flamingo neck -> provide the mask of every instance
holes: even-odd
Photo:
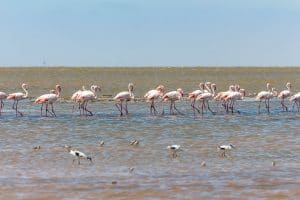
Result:
[[[27,98],[28,96],[28,91],[23,85],[22,87],[23,91],[24,89],[25,95],[24,97]]]
[[[130,97],[133,98],[134,98],[134,94],[132,90],[129,90]]]
[[[207,83],[205,83],[205,87],[209,93],[212,93],[211,86],[212,85],[208,86]]]
[[[215,96],[215,91],[214,87],[210,88],[212,89],[212,96]]]
[[[56,94],[59,98],[61,93],[60,91],[57,87],[56,90]]]
[[[269,91],[270,93],[271,89],[270,91],[270,86],[271,85],[267,84],[267,91]]]
[[[277,92],[274,88],[272,88],[272,92],[273,96],[277,96],[278,93]]]

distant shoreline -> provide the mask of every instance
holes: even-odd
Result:
[[[277,68],[275,69],[282,68],[299,68],[300,66],[300,65],[298,66],[67,66],[61,65],[63,66],[59,66],[53,65],[55,66],[0,66],[0,68],[113,68],[115,69],[120,68],[122,69],[127,68],[132,69],[137,68],[141,69],[146,68],[186,68],[190,69],[195,68]]]

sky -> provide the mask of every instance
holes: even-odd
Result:
[[[0,66],[39,66],[43,65],[54,66],[300,66],[300,0],[294,0],[146,0],[22,0],[0,0]]]

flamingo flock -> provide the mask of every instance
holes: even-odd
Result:
[[[191,109],[194,114],[198,113],[203,115],[208,109],[213,115],[217,113],[211,109],[210,104],[211,100],[217,102],[217,105],[221,104],[226,113],[240,113],[236,107],[236,102],[245,98],[245,90],[238,85],[230,85],[228,90],[216,93],[217,89],[217,85],[215,83],[207,82],[202,82],[197,86],[200,88],[187,94],[187,98],[190,102]],[[165,115],[164,104],[169,102],[169,115],[182,114],[174,103],[183,99],[184,95],[183,89],[179,88],[176,90],[167,92],[163,85],[159,85],[154,89],[149,90],[144,96],[145,101],[150,103],[150,115],[156,115],[158,114]],[[292,84],[287,81],[285,90],[278,92],[275,87],[271,87],[270,83],[266,83],[266,90],[260,91],[255,98],[258,103],[258,113],[261,113],[261,105],[264,101],[267,113],[270,113],[270,99],[277,97],[280,101],[282,111],[287,112],[288,108],[285,100],[288,99],[293,103],[292,110],[296,107],[299,113],[300,109],[300,92],[296,93],[292,93]],[[79,115],[94,116],[93,112],[87,108],[88,103],[98,100],[97,93],[101,91],[101,87],[97,85],[91,85],[89,90],[85,89],[85,87],[73,93],[71,99],[74,103],[73,108],[73,112],[77,103],[78,105]],[[54,110],[54,103],[58,101],[61,97],[62,87],[56,84],[55,89],[51,89],[48,94],[44,94],[35,99],[35,103],[41,104],[40,115],[44,117],[56,117],[56,114]],[[2,113],[5,99],[13,100],[12,108],[15,112],[16,116],[23,116],[23,113],[19,109],[19,101],[23,100],[28,98],[28,85],[24,83],[21,86],[24,92],[16,92],[8,95],[5,93],[0,91],[0,116]],[[112,98],[116,101],[115,105],[121,116],[125,116],[129,114],[128,107],[128,102],[134,100],[134,84],[129,82],[127,91],[123,91],[117,94]],[[161,102],[162,111],[158,112],[155,102]]]

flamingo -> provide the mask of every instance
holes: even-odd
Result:
[[[23,83],[21,86],[25,93],[25,94],[21,92],[19,92],[13,93],[8,95],[7,99],[11,99],[15,101],[14,102],[12,108],[13,109],[16,111],[16,115],[17,117],[19,113],[21,117],[22,116],[24,115],[19,111],[18,110],[18,103],[20,100],[24,100],[24,99],[28,98],[28,88],[27,84]]]
[[[245,89],[240,89],[238,85],[237,90],[237,91],[232,92],[227,95],[226,96],[224,99],[226,103],[227,101],[228,106],[226,107],[230,107],[232,111],[233,114],[234,110],[234,103],[238,100],[242,100],[245,95]],[[236,112],[240,113],[239,111]]]
[[[71,96],[71,100],[73,100],[74,104],[72,110],[73,113],[75,106],[76,103],[78,102],[79,105],[78,104],[78,108],[80,111],[80,115],[81,113],[80,102],[79,102],[77,101],[77,97],[81,94],[81,92],[86,90],[84,85],[83,87],[82,85],[82,90],[79,90],[72,94],[74,95]]]
[[[300,107],[300,92],[297,93],[290,97],[290,101],[293,101],[294,102],[293,106],[293,110],[294,110],[294,106],[297,105],[297,109],[299,113]]]
[[[163,85],[159,85],[157,88],[149,91],[144,95],[144,99],[145,98],[147,102],[151,102],[150,109],[150,114],[155,113],[153,114],[157,114],[157,112],[155,106],[154,101],[162,97],[165,91],[165,87]]]
[[[213,98],[217,101],[220,100],[222,101],[222,105],[225,109],[227,113],[228,111],[228,102],[227,102],[224,100],[226,96],[228,96],[230,93],[235,91],[235,87],[234,85],[230,85],[228,90],[226,91],[220,92]]]
[[[201,111],[202,111],[201,113],[203,114],[203,108],[206,108],[205,103],[207,104],[207,107],[209,111],[213,114],[215,114],[210,108],[209,104],[209,100],[210,100],[214,99],[216,88],[216,84],[212,84],[209,82],[208,81],[205,85],[208,91],[205,92],[197,96],[196,101],[202,101]]]
[[[83,114],[85,110],[87,112],[91,115],[89,116],[93,116],[93,113],[87,109],[87,105],[89,101],[92,101],[97,99],[96,93],[97,91],[101,91],[101,89],[100,87],[96,85],[92,85],[91,88],[91,90],[85,90],[79,93],[76,99],[80,102],[80,106],[83,110]]]
[[[3,109],[4,105],[3,100],[7,98],[7,94],[3,92],[0,91],[0,116],[1,114],[1,110]]]
[[[277,96],[277,92],[275,88],[272,88],[270,91],[270,85],[271,84],[267,83],[267,91],[262,91],[257,94],[256,99],[257,100],[259,101],[258,112],[259,113],[260,113],[260,109],[262,100],[265,100],[265,102],[268,113],[270,112],[270,107],[269,103],[270,99],[271,99],[275,96]]]
[[[288,107],[284,104],[284,99],[290,96],[291,96],[291,83],[289,82],[288,81],[286,85],[287,89],[288,90],[284,90],[279,93],[278,98],[282,99],[281,100],[281,103],[283,111],[286,110],[284,111],[288,111]]]
[[[56,85],[56,90],[51,90],[49,94],[46,94],[42,95],[35,100],[35,103],[41,103],[41,115],[42,117],[43,105],[46,104],[46,109],[45,107],[46,115],[44,116],[48,117],[47,116],[48,111],[51,115],[56,117],[56,115],[54,111],[53,104],[53,103],[57,101],[60,96],[61,91],[61,87],[60,85]],[[48,109],[48,105],[50,104],[51,106],[51,113]]]
[[[170,101],[170,107],[169,112],[170,114],[174,114],[173,107],[179,114],[183,114],[179,112],[175,105],[175,101],[180,100],[182,99],[183,95],[183,90],[180,88],[179,87],[176,91],[172,91],[167,93],[162,97],[162,101]],[[164,110],[163,108],[162,115],[164,114]]]
[[[134,87],[133,83],[129,83],[128,86],[128,91],[124,91],[117,94],[113,99],[116,100],[116,104],[115,105],[118,109],[120,112],[120,116],[123,116],[123,105],[122,105],[125,100],[125,111],[127,116],[128,114],[128,106],[127,108],[128,101],[133,100],[134,98],[133,89],[133,85]]]
[[[198,96],[203,93],[205,92],[204,87],[205,87],[204,83],[200,82],[202,83],[199,83],[199,89],[192,92],[188,94],[188,99],[192,100],[191,101],[191,106],[193,110],[193,111],[195,115],[195,110],[196,110],[200,113],[199,109],[195,107],[195,104],[197,96]]]

